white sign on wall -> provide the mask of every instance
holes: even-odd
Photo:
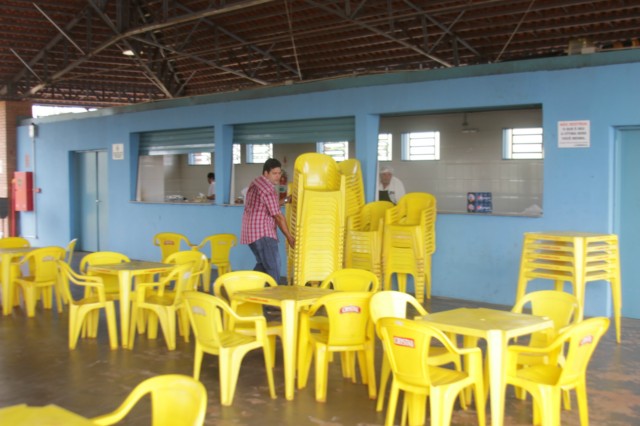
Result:
[[[590,148],[590,120],[578,120],[576,121],[558,121],[558,148]]]
[[[116,144],[112,144],[112,159],[115,160],[124,160],[124,144],[120,143]]]

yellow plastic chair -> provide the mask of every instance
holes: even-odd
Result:
[[[298,374],[300,374],[299,387],[306,386],[312,359],[315,358],[315,397],[318,402],[326,402],[328,371],[329,362],[332,353],[342,353],[343,376],[355,378],[352,364],[352,358],[347,354],[357,352],[363,383],[368,384],[369,399],[376,399],[376,381],[374,367],[374,337],[369,312],[369,303],[372,293],[366,292],[336,292],[319,298],[309,309],[301,312],[300,317],[300,332],[299,352],[300,362]],[[325,310],[329,324],[328,331],[321,333],[314,333],[310,320],[321,309]]]
[[[68,265],[72,265],[73,257],[77,240],[77,238],[71,240],[68,244],[66,248],[65,257],[65,261],[66,261]]]
[[[576,389],[579,411],[580,425],[585,426],[589,425],[586,380],[586,369],[593,353],[600,339],[609,327],[609,318],[599,317],[585,320],[568,327],[548,346],[541,348],[533,348],[529,346],[509,346],[507,353],[507,372],[506,383],[522,388],[532,395],[534,403],[533,423],[545,426],[556,426],[561,424],[561,392]],[[549,358],[548,363],[518,368],[519,360],[522,354],[531,354]],[[567,346],[564,364],[559,363],[559,356],[565,346]]]
[[[204,281],[204,276],[206,275],[207,269],[210,269],[208,260],[206,255],[198,251],[192,251],[179,251],[168,256],[163,263],[178,265],[188,264],[192,266],[192,271],[190,289],[192,286],[194,290],[201,286]]]
[[[165,262],[164,261],[169,255],[179,251],[181,251],[182,243],[184,243],[189,248],[193,247],[187,237],[179,233],[162,232],[164,233],[158,233],[154,236],[153,243],[154,245],[159,247],[161,251],[161,261]]]
[[[200,426],[204,424],[207,405],[207,391],[202,383],[186,375],[171,374],[156,376],[145,380],[135,387],[122,404],[113,412],[90,419],[95,425],[106,426],[116,424],[123,420],[140,399],[148,395],[150,396],[152,413],[151,426]]]
[[[462,390],[470,386],[474,387],[479,426],[485,426],[485,396],[483,382],[482,356],[480,348],[458,349],[443,332],[425,323],[407,319],[393,318],[380,318],[377,327],[383,343],[383,347],[393,373],[393,378],[386,417],[385,426],[393,426],[400,391],[405,392],[403,416],[408,413],[409,425],[421,425],[425,423],[426,397],[430,399],[431,426],[444,426],[450,424],[455,399]],[[429,359],[433,342],[439,342],[447,351],[460,357],[464,357],[465,371],[453,370],[430,364]]]
[[[219,357],[220,396],[222,405],[227,406],[232,405],[241,364],[245,354],[252,350],[262,348],[271,399],[276,399],[272,367],[269,354],[270,349],[266,331],[266,319],[262,316],[242,317],[236,314],[224,300],[212,295],[199,292],[187,292],[184,296],[190,320],[196,339],[193,377],[199,380],[202,361],[205,352]],[[223,326],[223,320],[225,316],[232,319],[237,323],[244,322],[253,323],[255,330],[255,335],[251,336],[227,329]]]
[[[116,264],[114,263],[130,262],[130,259],[125,255],[121,253],[109,251],[98,251],[85,255],[80,262],[79,270],[81,274],[87,275],[98,276],[102,277],[106,294],[116,295],[114,297],[119,298],[120,289],[119,286],[119,277],[116,275],[94,273],[89,270],[90,266],[95,265]]]
[[[406,319],[409,309],[412,309],[416,315],[421,316],[428,315],[428,313],[424,308],[413,296],[403,292],[395,291],[381,291],[372,296],[370,302],[370,312],[371,318],[377,330],[377,325],[380,319],[387,317]],[[460,356],[456,353],[451,352],[444,347],[432,346],[429,351],[428,364],[439,366],[453,363],[458,371],[462,370]],[[389,361],[383,351],[383,356],[381,368],[379,393],[376,407],[376,411],[382,411],[384,403],[385,393],[386,388],[391,371]],[[461,405],[466,408],[465,400],[461,397]]]
[[[74,272],[69,264],[64,261],[58,261],[62,291],[69,302],[69,349],[74,350],[81,333],[84,329],[83,337],[96,338],[99,324],[99,310],[104,309],[107,322],[111,350],[118,349],[118,343],[115,310],[113,296],[106,295],[101,277],[80,275]],[[71,285],[92,288],[92,296],[74,299]]]
[[[352,268],[343,268],[345,269],[336,270],[330,275],[320,284],[320,288],[324,288],[333,289],[339,291],[362,292],[378,292],[380,285],[377,275],[367,270]]]
[[[230,250],[237,245],[237,237],[233,234],[216,234],[204,238],[197,246],[193,247],[193,250],[203,251],[207,244],[210,246],[209,267],[205,273],[203,281],[203,287],[206,291],[210,291],[211,279],[211,266],[215,266],[219,276],[232,271],[230,260]]]
[[[60,247],[44,247],[32,251],[28,253],[17,263],[13,265],[12,272],[13,279],[11,283],[18,286],[22,291],[24,302],[28,317],[34,317],[37,300],[41,297],[45,309],[52,309],[52,301],[55,293],[58,312],[62,312],[62,299],[60,293],[60,287],[58,283],[58,272],[57,261],[64,258],[65,250]],[[24,276],[20,275],[20,270],[25,270],[29,264],[29,275]]]
[[[535,333],[532,334],[529,342],[529,346],[534,347],[542,347],[547,345],[557,337],[568,325],[578,323],[583,318],[581,307],[578,300],[574,295],[562,291],[552,290],[544,290],[529,293],[520,298],[512,308],[512,312],[521,313],[527,310],[533,315],[550,318],[554,323],[553,329]]]
[[[0,248],[14,248],[31,247],[30,243],[27,239],[20,237],[5,237],[0,239]]]
[[[527,308],[533,315],[550,318],[554,323],[553,329],[546,330],[543,332],[532,333],[529,341],[529,347],[543,347],[549,345],[567,326],[580,322],[583,317],[581,308],[578,299],[572,294],[561,291],[553,290],[544,290],[529,293],[520,298],[512,308],[512,312],[521,313]],[[547,362],[547,358],[528,354],[521,354],[518,364],[528,366]],[[570,398],[567,391],[564,400],[566,409],[570,409]],[[516,395],[521,399],[525,399],[526,395],[524,392],[516,391]],[[560,353],[560,362],[563,362],[564,356]]]
[[[183,307],[183,293],[194,289],[188,286],[193,283],[190,278],[193,265],[189,264],[175,266],[167,276],[156,282],[137,283],[135,293],[132,298],[131,313],[131,318],[128,347],[132,350],[134,345],[136,324],[140,323],[143,319],[138,316],[142,314],[141,310],[146,310],[153,314],[147,317],[147,335],[149,339],[157,338],[158,322],[160,323],[168,350],[176,350],[176,316],[181,314],[180,333],[188,343],[189,337],[187,315]],[[173,291],[166,291],[173,285]]]
[[[247,302],[239,302],[233,299],[235,292],[259,289],[267,287],[275,287],[278,285],[271,276],[263,272],[257,271],[233,271],[218,277],[213,285],[214,295],[228,302],[231,307],[238,315],[243,317],[252,316],[259,316],[263,315],[263,305],[257,303]],[[282,323],[268,320],[266,330],[270,345],[270,353],[272,365],[275,363],[275,339],[277,335],[282,340]],[[225,326],[230,330],[249,335],[254,335],[255,329],[252,325],[245,322],[238,324],[235,322],[233,317],[225,318]]]
[[[408,193],[400,199],[397,206],[386,210],[383,244],[384,286],[385,290],[391,290],[391,276],[396,273],[399,291],[406,291],[406,275],[412,275],[414,279],[416,298],[423,303],[425,293],[428,300],[431,296],[431,258],[435,250],[436,199],[433,195],[426,193]]]
[[[378,277],[381,283],[383,278],[382,271],[382,249],[385,212],[388,208],[394,207],[393,203],[386,201],[376,201],[365,205],[359,213],[354,215],[348,216],[345,234],[345,243],[344,262],[346,268],[356,268],[368,270],[374,272]]]

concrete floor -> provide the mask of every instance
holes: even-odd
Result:
[[[56,404],[88,417],[110,412],[121,402],[134,386],[146,378],[163,373],[192,374],[193,344],[178,339],[177,351],[168,351],[162,337],[152,342],[144,336],[138,336],[134,350],[110,350],[103,320],[97,340],[82,339],[75,351],[69,351],[67,339],[68,316],[39,308],[35,318],[28,319],[21,308],[15,308],[12,316],[0,318],[0,407],[23,403],[34,405]],[[217,358],[205,355],[201,378],[208,391],[209,401],[205,425],[318,425],[329,426],[350,425],[371,426],[384,424],[384,413],[375,412],[375,401],[368,400],[366,386],[342,380],[338,361],[329,367],[329,391],[326,403],[317,403],[314,398],[313,373],[306,389],[297,390],[294,401],[285,400],[281,352],[279,347],[275,373],[277,400],[269,399],[261,352],[250,353],[243,362],[233,407],[220,407]],[[623,323],[622,345],[616,345],[614,327],[610,328],[597,349],[588,372],[590,420],[592,425],[625,426],[640,422],[640,342],[640,320],[624,318]],[[505,425],[531,425],[531,401],[516,400],[510,389],[507,394]],[[508,310],[507,306],[494,306],[449,299],[434,298],[424,306],[432,313],[462,306],[487,306]],[[134,409],[122,424],[127,425],[150,425],[149,408],[146,401]],[[473,410],[463,411],[455,407],[452,425],[476,425],[477,417]],[[562,425],[580,425],[574,399],[574,410],[562,412]],[[379,351],[376,361],[379,367]]]

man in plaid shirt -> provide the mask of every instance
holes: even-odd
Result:
[[[279,184],[282,171],[280,162],[276,159],[268,159],[263,166],[263,173],[250,184],[246,193],[240,240],[241,244],[248,244],[256,259],[255,270],[267,273],[278,283],[280,279],[280,258],[276,225],[285,236],[289,245],[293,248],[295,244],[295,240],[287,227],[286,220],[280,209],[279,196],[274,186]]]

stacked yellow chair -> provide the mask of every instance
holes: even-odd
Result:
[[[340,172],[345,178],[345,216],[350,217],[358,214],[363,209],[365,202],[364,186],[362,177],[362,173],[359,160],[354,159],[349,159],[338,163],[338,168]]]
[[[415,192],[407,194],[400,199],[398,205],[386,211],[383,241],[383,255],[384,287],[387,291],[391,289],[391,279],[393,274],[397,274],[398,287],[400,291],[406,291],[406,275],[412,275],[414,279],[416,298],[420,303],[424,302],[425,291],[428,300],[431,296],[431,258],[435,250],[436,199],[432,194]]]
[[[288,251],[289,276],[293,275],[292,284],[305,285],[310,282],[320,282],[336,269],[340,269],[343,264],[344,240],[346,181],[334,159],[324,154],[308,153],[298,157],[295,163],[292,189],[292,201],[289,213],[289,228],[296,240],[295,248]]]
[[[377,201],[366,204],[358,213],[348,216],[345,234],[345,251],[344,256],[346,268],[357,268],[366,270],[375,273],[381,283],[383,282],[382,267],[382,252],[384,221],[386,210],[393,207],[395,205],[388,201]]]
[[[576,232],[551,231],[553,232],[525,232],[516,297],[517,301],[525,294],[528,282],[535,279],[546,279],[554,281],[556,290],[562,290],[565,282],[571,283],[574,294],[578,300],[583,311],[586,283],[600,280],[609,282],[611,286],[617,343],[621,341],[621,286],[618,236],[613,234],[604,234]]]

